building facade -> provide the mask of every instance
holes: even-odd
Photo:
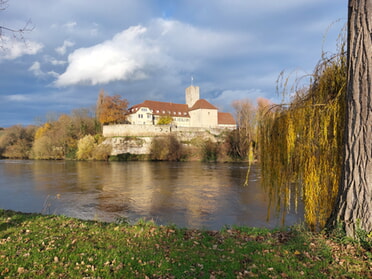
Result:
[[[198,86],[191,86],[185,89],[186,104],[179,104],[168,102],[151,101],[147,100],[139,104],[132,106],[129,110],[128,120],[131,124],[138,125],[157,125],[160,118],[165,117],[172,117],[172,125],[182,127],[220,128],[235,129],[236,125],[235,119],[233,117],[230,113],[219,112],[217,108],[204,99],[200,99],[200,91]]]

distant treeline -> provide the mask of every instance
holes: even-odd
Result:
[[[73,111],[70,115],[64,114],[60,115],[56,120],[50,121],[40,125],[33,125],[27,126],[17,125],[2,129],[0,132],[0,158],[25,159],[74,160],[116,160],[121,159],[128,160],[136,160],[140,159],[180,161],[185,160],[220,161],[242,161],[247,160],[249,144],[253,139],[253,127],[240,127],[235,130],[227,130],[222,134],[216,137],[212,140],[195,139],[189,142],[182,142],[173,135],[165,137],[154,137],[148,156],[128,156],[128,154],[121,156],[110,156],[112,147],[108,144],[103,143],[105,138],[102,135],[102,126],[95,116],[90,113],[88,109],[79,109]]]
[[[40,126],[25,126],[17,125],[4,129],[0,135],[0,157],[16,159],[85,160],[136,160],[140,159],[177,161],[190,160],[215,161],[241,161],[247,159],[247,154],[248,146],[244,146],[237,130],[231,131],[227,131],[213,140],[209,139],[205,140],[197,138],[189,142],[182,142],[173,135],[162,137],[154,137],[151,144],[150,153],[146,156],[137,156],[126,154],[110,157],[112,145],[104,143],[104,138],[100,131],[100,127],[94,118],[85,117],[76,119],[76,115],[64,115],[60,116],[58,120],[52,122],[48,122]]]
[[[102,135],[102,125],[111,124],[127,123],[127,114],[128,102],[119,95],[109,96],[102,90],[98,94],[97,105],[94,110],[83,108],[74,110],[69,114],[64,114],[49,120],[42,124],[26,126],[17,125],[6,128],[0,128],[0,158],[27,159],[40,159],[61,160],[66,159],[77,160],[138,159],[138,156],[128,156],[128,154],[122,156],[110,157],[111,151],[111,145],[103,143],[105,139]],[[257,108],[248,100],[238,100],[233,102],[236,114],[236,120],[239,127],[235,130],[229,130],[211,140],[196,139],[187,143],[183,143],[173,136],[157,138],[153,138],[150,154],[144,159],[155,160],[171,160],[175,161],[184,160],[227,161],[238,161],[247,160],[249,147],[254,146],[257,136],[257,116],[262,107],[268,104],[267,100],[259,99]]]

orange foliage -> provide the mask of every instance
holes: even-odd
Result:
[[[128,101],[125,99],[121,99],[121,95],[108,96],[104,95],[104,91],[101,91],[99,97],[97,108],[97,113],[98,119],[101,124],[117,124],[126,122],[127,115]]]

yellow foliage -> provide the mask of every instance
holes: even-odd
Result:
[[[51,128],[52,127],[50,123],[45,123],[45,124],[37,129],[35,135],[35,140],[39,139],[45,135]]]
[[[158,125],[168,125],[172,123],[173,122],[173,118],[169,115],[165,115],[167,116],[161,116],[158,121],[157,124]]]
[[[324,226],[326,221],[330,214],[335,201],[341,171],[340,166],[342,150],[344,111],[346,87],[346,66],[344,54],[321,62],[317,67],[313,76],[313,81],[304,95],[302,90],[287,107],[279,106],[265,114],[260,121],[260,143],[262,175],[263,184],[269,195],[272,204],[276,204],[276,209],[284,212],[289,208],[291,200],[297,201],[301,198],[304,202],[305,214],[305,220],[312,229],[318,229]]]

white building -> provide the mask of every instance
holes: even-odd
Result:
[[[219,112],[217,108],[204,99],[200,99],[200,92],[198,86],[191,86],[185,89],[186,100],[186,104],[178,104],[167,102],[151,101],[147,100],[139,104],[132,106],[128,111],[129,113],[128,120],[131,124],[142,125],[156,125],[161,117],[172,117],[172,124],[176,126],[183,127],[224,128],[236,129],[236,123],[232,115],[228,113]]]

